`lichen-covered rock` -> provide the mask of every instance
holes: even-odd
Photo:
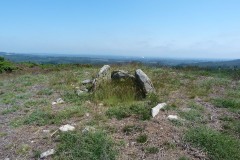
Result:
[[[110,66],[108,65],[104,65],[100,70],[97,75],[98,80],[99,78],[110,79],[111,78],[110,75],[111,75],[110,72]]]
[[[135,79],[135,77],[127,72],[128,71],[119,70],[117,71],[113,71],[111,74],[111,79],[114,80],[131,79]]]
[[[83,81],[82,82],[83,85],[90,84],[94,81],[90,79],[87,79]]]
[[[150,93],[155,93],[155,89],[150,79],[141,69],[137,69],[135,72],[135,75],[138,86],[139,86],[145,95],[145,96]]]

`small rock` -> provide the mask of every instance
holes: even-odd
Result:
[[[3,160],[10,160],[10,158],[6,158]]]
[[[160,109],[164,108],[166,105],[166,103],[161,103],[156,106],[157,107],[152,108],[151,113],[152,113],[152,117],[154,117],[159,113]]]
[[[50,130],[43,130],[43,133],[50,133]]]
[[[60,131],[65,132],[70,131],[74,131],[75,129],[75,127],[68,124],[66,125],[64,125],[59,128]]]
[[[88,113],[85,114],[87,118],[88,117],[91,115]]]
[[[53,149],[51,149],[47,151],[42,153],[40,156],[41,160],[42,159],[54,154],[55,152],[55,150]]]
[[[54,100],[54,102],[52,102],[52,105],[56,105],[57,104]]]
[[[79,89],[76,91],[78,96],[79,96],[84,93],[86,92],[84,91],[83,91]]]
[[[56,100],[57,104],[65,103],[64,102],[62,98],[61,98],[59,98]]]
[[[178,120],[178,116],[176,115],[169,115],[167,118],[170,120]]]
[[[90,126],[86,126],[82,131],[82,133],[95,132],[96,129],[95,128]]]
[[[93,82],[93,80],[89,79],[82,81],[82,84],[86,85],[84,84],[89,84]]]
[[[52,102],[52,106],[53,105],[64,103],[63,99],[62,98],[58,98],[56,101]]]

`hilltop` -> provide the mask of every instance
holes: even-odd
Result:
[[[82,84],[94,78],[102,67],[98,65],[68,64],[58,65],[27,63],[11,63],[14,67],[11,72],[0,73],[0,159],[39,159],[41,153],[53,148],[55,153],[45,159],[142,159],[153,160],[162,159],[166,160],[209,159],[240,159],[239,147],[240,125],[240,74],[239,70],[218,70],[193,67],[181,67],[177,68],[171,67],[151,66],[133,62],[121,64],[110,64],[110,71],[122,70],[127,71],[133,76],[137,69],[141,69],[150,78],[156,92],[145,97],[138,93],[132,81],[107,81],[100,84],[96,90],[88,90],[84,92],[79,92],[85,89]],[[151,117],[151,109],[161,102],[167,104],[155,117]],[[60,127],[67,124],[73,126],[76,130],[65,132],[58,131]],[[177,119],[168,119],[169,115],[177,116]]]

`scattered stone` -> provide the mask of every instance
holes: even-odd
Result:
[[[6,158],[3,160],[10,160],[10,158]]]
[[[87,118],[88,117],[91,115],[88,113],[85,114]]]
[[[74,131],[75,129],[75,127],[68,124],[66,125],[64,125],[59,128],[60,131],[65,132],[70,131]]]
[[[64,102],[62,98],[61,98],[59,98],[56,100],[57,104],[65,103]]]
[[[55,152],[55,150],[53,149],[49,149],[48,151],[44,152],[40,155],[41,160],[42,159],[54,154]]]
[[[83,85],[90,84],[94,81],[90,79],[89,79],[82,81],[82,83]]]
[[[77,90],[76,91],[78,96],[79,96],[84,93],[86,92],[84,91],[79,89]]]
[[[178,116],[176,115],[169,115],[167,118],[170,120],[178,120]]]
[[[54,102],[52,102],[52,105],[56,105],[57,104],[54,100]]]
[[[43,133],[50,133],[50,130],[43,130]]]
[[[152,108],[151,112],[153,118],[154,117],[159,113],[160,109],[164,108],[166,105],[166,103],[161,103],[159,104],[153,108]]]
[[[53,105],[64,103],[63,99],[62,98],[58,98],[56,101],[52,102],[52,106]]]
[[[97,130],[95,128],[90,126],[86,126],[82,131],[82,133],[84,133],[95,132]]]
[[[111,79],[114,80],[131,79],[134,79],[135,77],[127,72],[128,71],[119,70],[117,71],[113,71],[111,74]]]
[[[147,75],[140,69],[137,69],[135,72],[135,76],[138,84],[141,89],[145,95],[145,96],[150,93],[155,93],[155,89],[151,81]]]

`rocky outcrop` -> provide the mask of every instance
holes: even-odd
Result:
[[[135,75],[137,84],[140,88],[145,96],[150,93],[155,93],[155,89],[150,79],[141,69],[138,69],[135,71]]]
[[[128,71],[119,70],[117,71],[113,71],[111,74],[111,78],[112,80],[116,80],[131,79],[135,79],[135,77],[127,72]]]

